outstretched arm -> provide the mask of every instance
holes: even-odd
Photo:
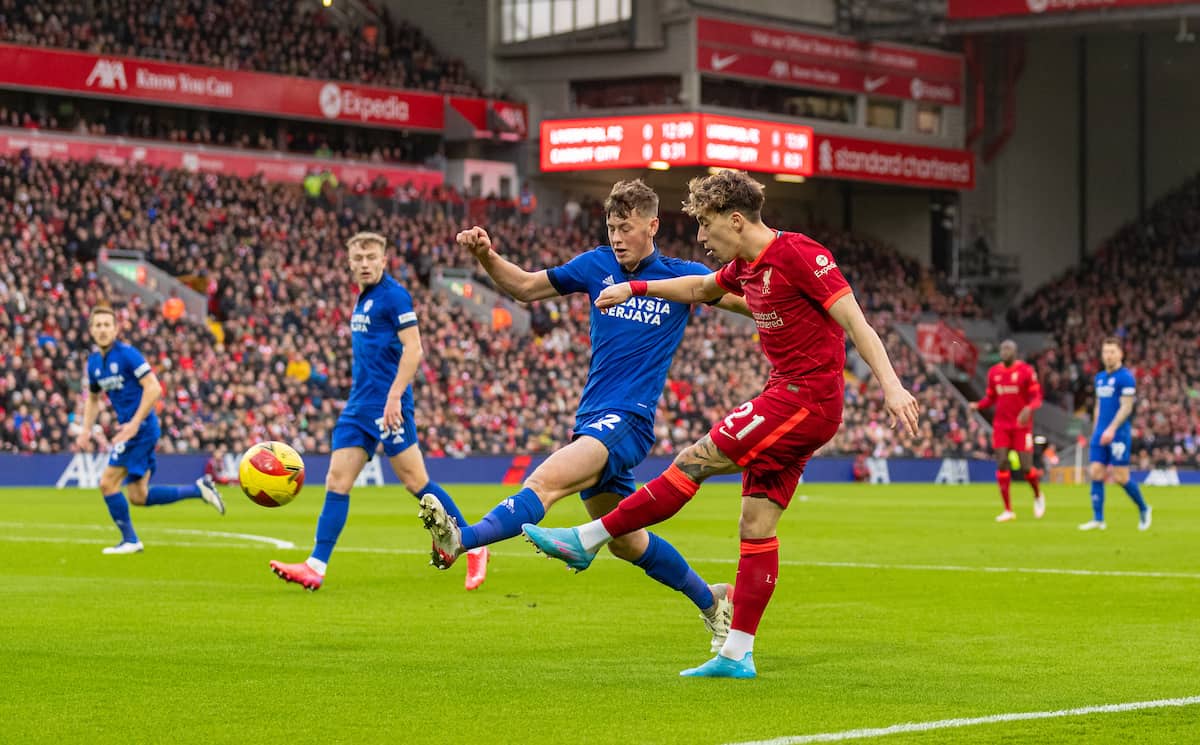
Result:
[[[898,419],[912,435],[916,435],[920,407],[916,400],[904,387],[896,374],[880,338],[867,321],[852,292],[848,292],[829,307],[829,313],[843,328],[882,386],[885,397],[885,406],[891,416],[891,426],[895,427]]]
[[[652,280],[644,282],[629,282],[612,285],[604,290],[596,299],[595,305],[602,309],[619,305],[635,294],[652,296],[671,301],[691,304],[713,302],[727,292],[717,284],[714,273],[705,275],[689,275],[661,280]]]
[[[715,306],[726,311],[742,315],[746,317],[752,317],[752,314],[744,298],[733,294],[727,293],[721,297]]]
[[[472,252],[482,267],[499,287],[515,299],[522,302],[530,302],[557,296],[558,292],[550,281],[546,271],[529,272],[502,257],[494,250],[489,236],[483,228],[476,226],[470,229],[459,232],[457,236],[457,242]]]

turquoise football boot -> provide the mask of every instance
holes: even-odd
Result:
[[[751,652],[747,652],[741,660],[735,660],[718,654],[714,658],[695,668],[684,670],[679,674],[683,677],[700,677],[723,678],[752,679],[757,675]]]
[[[538,551],[549,557],[561,560],[577,573],[587,569],[597,554],[587,551],[580,542],[578,530],[574,528],[544,528],[527,522],[521,528],[527,540],[535,546]]]

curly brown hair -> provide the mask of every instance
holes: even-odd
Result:
[[[605,215],[623,219],[635,213],[648,218],[652,218],[658,216],[659,197],[653,190],[640,179],[635,179],[616,182],[604,203]]]
[[[744,171],[723,170],[711,175],[693,178],[688,185],[689,193],[687,198],[683,203],[683,212],[696,218],[705,213],[725,214],[736,211],[752,222],[759,222],[764,201],[764,185],[758,182]]]

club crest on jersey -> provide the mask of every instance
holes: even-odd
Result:
[[[773,273],[773,266],[764,272],[762,279],[762,286],[761,295],[765,296],[770,294],[770,284]]]
[[[373,299],[368,299],[363,306],[362,313],[369,313],[373,305]]]
[[[111,364],[110,362],[110,371],[114,374],[118,372],[119,368],[118,364],[116,362],[112,362]]]
[[[1018,378],[1018,372],[1014,370],[1011,374],[1011,378],[1012,382],[1017,382]]]

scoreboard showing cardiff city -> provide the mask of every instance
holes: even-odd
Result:
[[[543,121],[541,125],[541,167],[544,172],[560,171],[681,166],[732,167],[767,173],[789,173],[804,176],[812,175],[813,130],[809,127],[738,117],[687,113],[670,116],[639,116]]]

